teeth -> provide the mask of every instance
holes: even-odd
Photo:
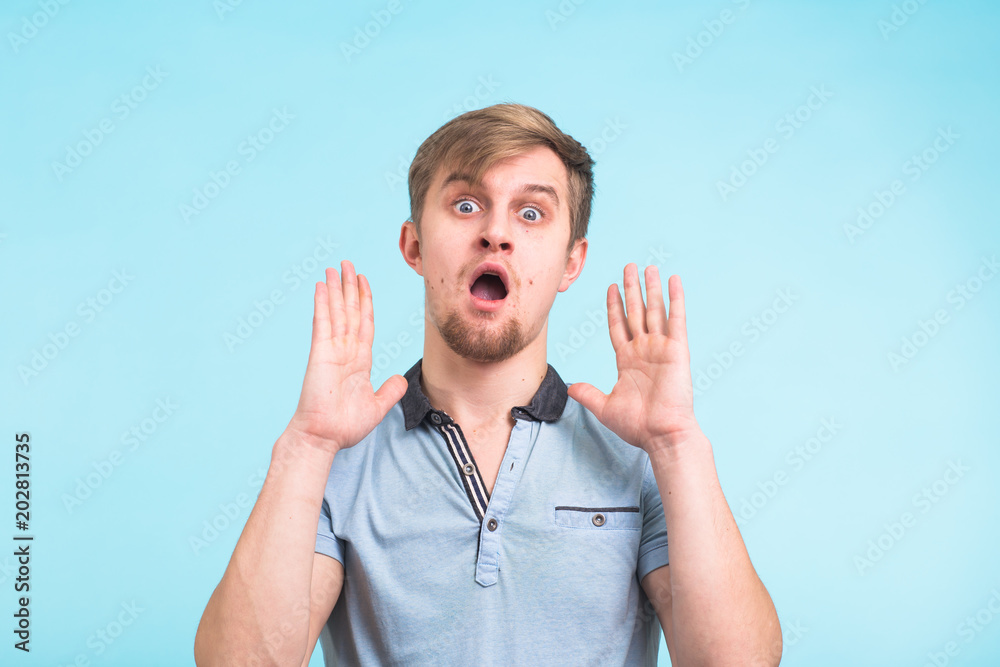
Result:
[[[506,289],[506,281],[502,278],[500,274],[492,271],[485,271],[482,273],[477,275],[477,278],[486,275],[490,275],[496,277],[503,283]]]

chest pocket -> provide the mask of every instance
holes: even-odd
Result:
[[[632,530],[639,531],[642,527],[642,517],[639,506],[625,507],[595,507],[555,506],[555,525],[569,528],[607,531],[612,530]]]

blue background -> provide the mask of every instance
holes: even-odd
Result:
[[[96,3],[16,0],[2,7],[0,190],[0,388],[2,392],[4,516],[13,516],[14,432],[32,434],[32,650],[29,658],[12,648],[13,557],[0,555],[1,663],[65,666],[82,654],[94,665],[191,665],[197,622],[250,513],[236,499],[256,497],[274,444],[296,406],[308,354],[314,281],[346,257],[370,278],[376,300],[376,382],[410,367],[422,350],[422,283],[397,254],[398,227],[409,214],[404,174],[419,142],[458,112],[508,100],[537,106],[593,151],[597,189],[586,270],[550,313],[549,358],[565,379],[610,389],[617,375],[606,327],[587,324],[627,262],[653,263],[684,280],[698,420],[713,443],[719,475],[756,569],[773,597],[785,631],[784,665],[926,665],[993,665],[1000,657],[1000,600],[997,422],[1000,279],[984,280],[1000,248],[996,219],[998,7],[991,3],[723,1],[701,3],[519,2],[471,6],[403,0],[384,27],[372,22],[388,3]],[[94,640],[115,619],[124,602],[143,610],[110,646]],[[151,419],[158,400],[177,405],[161,424]],[[274,110],[295,116],[269,137]],[[124,432],[146,426],[145,441],[123,441]],[[874,212],[867,229],[856,225],[860,208]],[[256,323],[234,344],[241,320]],[[250,151],[248,135],[271,141]],[[218,175],[232,160],[239,173]]]

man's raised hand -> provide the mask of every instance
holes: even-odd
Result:
[[[686,327],[683,290],[679,276],[671,276],[668,281],[669,315],[665,309],[658,268],[650,265],[645,270],[647,305],[643,303],[637,265],[631,263],[625,266],[624,279],[626,313],[617,284],[609,286],[607,298],[609,332],[616,357],[618,379],[609,396],[588,383],[572,383],[568,394],[589,410],[606,426],[624,440],[649,452],[681,443],[701,433],[693,413],[693,395]]]
[[[374,320],[371,289],[365,275],[356,275],[352,263],[344,259],[341,264],[342,276],[334,269],[326,268],[326,282],[317,282],[314,297],[314,315],[311,347],[302,391],[297,409],[287,428],[309,443],[327,450],[334,451],[355,445],[371,431],[406,391],[407,381],[400,375],[393,375],[375,392],[371,383],[372,351]]]

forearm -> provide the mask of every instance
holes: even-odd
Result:
[[[777,665],[781,652],[781,634],[776,611],[769,595],[756,573],[719,483],[710,441],[700,434],[678,445],[653,450],[650,460],[660,494],[668,527],[672,630],[680,665]]]
[[[223,577],[206,606],[195,640],[195,655],[198,666],[251,664],[250,657],[258,659],[254,664],[269,665],[299,665],[307,651],[311,578],[319,511],[333,457],[332,453],[313,447],[286,431],[274,445],[268,473]]]

